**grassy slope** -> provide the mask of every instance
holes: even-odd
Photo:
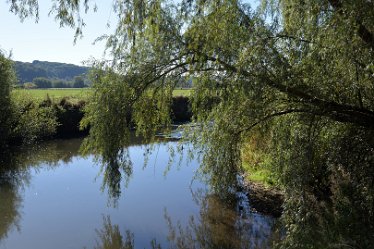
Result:
[[[277,178],[273,171],[274,170],[273,165],[272,157],[267,153],[268,143],[267,144],[268,139],[265,135],[258,132],[253,131],[253,134],[245,140],[242,149],[242,168],[245,174],[247,181],[260,183],[268,187],[273,187],[277,185]]]

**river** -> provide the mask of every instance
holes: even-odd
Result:
[[[272,217],[251,211],[250,202],[242,193],[236,193],[223,197],[212,192],[207,183],[194,176],[199,165],[198,161],[189,159],[186,152],[176,153],[171,161],[170,151],[176,148],[177,142],[161,142],[153,145],[151,150],[145,145],[137,144],[128,148],[132,166],[114,174],[94,160],[93,156],[82,157],[78,151],[82,139],[69,139],[44,142],[36,146],[25,146],[15,151],[8,158],[2,157],[0,169],[0,249],[16,249],[103,248],[110,249],[137,248],[269,248],[274,237],[276,220]]]

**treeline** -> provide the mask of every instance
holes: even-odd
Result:
[[[23,84],[23,87],[28,89],[37,88],[83,88],[88,86],[88,84],[87,84],[82,76],[75,76],[73,80],[69,81],[58,79],[49,79],[44,77],[40,77],[34,78],[32,82],[27,82]]]
[[[79,82],[82,78],[85,85],[89,85],[90,83],[87,76],[90,69],[89,67],[84,67],[71,64],[52,62],[34,60],[32,63],[15,61],[14,64],[14,68],[16,72],[17,79],[17,83],[22,86],[26,83],[26,86],[33,86],[29,83],[32,83],[39,87],[38,84],[47,86],[41,88],[60,87],[58,88],[70,87],[74,84],[80,84],[76,82],[76,77],[80,77]]]

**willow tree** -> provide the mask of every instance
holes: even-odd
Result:
[[[369,247],[373,241],[374,228],[373,201],[374,193],[373,178],[374,78],[374,7],[371,1],[265,1],[257,11],[252,10],[248,4],[237,1],[222,0],[218,1],[182,1],[177,4],[165,1],[125,1],[115,3],[119,21],[115,34],[105,37],[114,60],[109,65],[101,64],[95,78],[95,94],[88,110],[86,121],[92,126],[88,143],[88,148],[103,152],[110,147],[112,152],[121,150],[128,140],[128,129],[134,124],[139,134],[150,137],[157,128],[169,124],[168,114],[173,89],[180,78],[194,78],[194,89],[192,95],[194,118],[202,127],[194,140],[200,149],[202,158],[201,172],[207,175],[213,185],[220,189],[232,184],[241,166],[241,150],[243,142],[250,136],[261,134],[269,141],[265,152],[272,155],[272,170],[276,171],[280,181],[286,188],[286,200],[283,218],[287,229],[287,235],[281,246],[299,248]],[[130,110],[133,114],[129,120],[125,114]]]
[[[114,2],[113,8],[118,15],[118,24],[114,34],[103,37],[113,57],[113,61],[97,63],[97,70],[94,74],[94,92],[84,124],[91,126],[90,135],[86,142],[86,148],[104,154],[104,158],[123,157],[122,148],[129,142],[129,128],[135,126],[139,135],[150,137],[158,127],[170,124],[168,116],[173,88],[180,79],[194,78],[192,101],[194,119],[203,126],[195,140],[202,154],[201,172],[206,173],[215,186],[225,186],[235,181],[235,174],[240,168],[242,142],[254,134],[263,134],[269,142],[266,152],[272,155],[274,168],[287,192],[284,217],[287,231],[284,247],[334,248],[345,246],[364,248],[371,245],[374,228],[373,146],[374,110],[374,2],[364,0],[347,1],[335,0],[299,1],[264,1],[257,10],[251,9],[249,3],[232,0],[184,0],[175,2],[158,0],[127,0]],[[78,36],[84,23],[79,14],[79,1],[63,0],[53,7],[61,24],[76,27]],[[38,9],[34,1],[12,1],[12,8],[24,17],[26,13],[36,13]],[[85,1],[86,10],[90,2]]]

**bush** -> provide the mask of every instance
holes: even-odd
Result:
[[[87,131],[80,131],[80,122],[84,115],[83,109],[85,105],[85,101],[81,100],[74,104],[68,97],[63,97],[60,101],[56,107],[57,112],[56,114],[59,125],[56,132],[57,136],[62,136],[62,137],[79,135]]]
[[[46,137],[55,134],[58,124],[57,119],[56,112],[55,108],[51,105],[51,100],[48,98],[39,104],[33,101],[27,94],[23,93],[13,94],[12,101],[12,122],[11,126],[12,130],[11,134],[11,138],[13,142],[18,141],[32,141],[36,139]]]
[[[10,93],[11,87],[15,82],[15,75],[13,70],[12,63],[9,59],[4,56],[0,50],[0,149],[6,145],[8,138],[10,134],[11,114],[11,106]]]

